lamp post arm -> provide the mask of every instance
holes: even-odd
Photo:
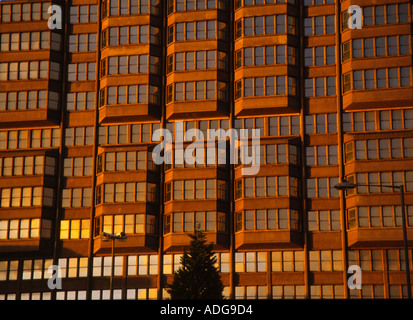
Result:
[[[403,186],[395,185],[391,185],[375,184],[356,184],[356,187],[385,187],[395,189],[399,189],[399,190],[403,188]]]

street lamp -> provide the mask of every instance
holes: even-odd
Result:
[[[402,220],[403,240],[405,260],[405,266],[407,289],[407,295],[408,299],[412,299],[411,293],[410,276],[409,263],[408,250],[407,233],[405,212],[404,195],[404,185],[386,185],[378,184],[380,185],[372,184],[355,184],[351,182],[347,181],[343,179],[342,182],[334,185],[335,189],[344,191],[348,190],[353,189],[359,186],[368,187],[384,187],[388,188],[397,189],[400,191],[400,199]]]
[[[101,234],[102,240],[103,241],[107,241],[112,240],[111,262],[110,286],[110,295],[109,299],[112,300],[113,296],[113,284],[114,264],[114,254],[115,240],[117,239],[121,241],[126,241],[127,237],[125,233],[123,232],[118,233],[114,234],[104,232]]]

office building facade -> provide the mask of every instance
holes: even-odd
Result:
[[[168,299],[164,285],[171,282],[184,248],[190,244],[188,234],[198,228],[204,231],[209,242],[213,242],[227,299],[282,299],[405,298],[407,293],[400,199],[397,189],[361,186],[345,193],[333,188],[342,178],[361,185],[404,185],[410,271],[412,267],[413,227],[413,95],[412,54],[413,8],[409,1],[325,0],[118,0],[24,1],[1,1],[0,7],[0,299],[108,300],[111,274],[113,279],[113,299]],[[259,171],[253,175],[242,174],[248,163],[230,160],[230,148],[237,154],[251,154],[253,128],[260,132]],[[162,128],[170,130],[172,142],[163,148],[164,164],[156,165],[153,151],[158,145],[157,133]],[[362,289],[349,289],[347,268],[353,265],[362,267]],[[246,147],[231,145],[228,131],[249,135]],[[111,257],[112,243],[102,238],[102,232],[114,234],[125,231],[126,241],[115,240],[113,262]],[[61,288],[48,287],[53,265],[58,265]],[[205,141],[191,158],[192,140]],[[347,12],[351,5],[361,6],[353,15]]]

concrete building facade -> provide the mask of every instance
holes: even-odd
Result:
[[[407,294],[400,199],[398,191],[390,188],[360,186],[344,193],[333,188],[342,179],[365,185],[404,185],[410,271],[412,267],[413,229],[413,96],[412,55],[413,7],[408,0],[232,0],[112,0],[1,1],[0,7],[0,299],[33,300],[109,300],[109,278],[113,276],[113,299],[168,299],[164,284],[172,281],[173,271],[178,269],[183,250],[190,243],[187,235],[199,227],[214,245],[227,299],[292,299],[405,298]],[[252,154],[252,129],[260,130],[259,173],[243,175],[244,162],[230,163],[230,147],[238,154]],[[168,129],[174,143],[164,149],[162,166],[154,163],[153,150],[160,143],[154,134],[160,128]],[[356,264],[362,269],[362,289],[349,289],[347,268]],[[53,290],[47,286],[53,264],[59,266],[62,288]],[[226,133],[233,128],[239,136],[248,132],[247,147],[233,146]],[[115,241],[114,261],[111,257],[112,243],[101,238],[102,233],[126,233],[127,241]],[[185,152],[195,139],[206,142],[195,152],[196,163],[188,162]],[[61,28],[57,28],[58,10],[48,10],[54,4],[61,9]],[[212,129],[219,130],[221,141],[209,135]],[[361,9],[351,14],[347,9],[354,4]],[[207,141],[217,148],[207,151]]]

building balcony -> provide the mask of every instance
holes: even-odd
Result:
[[[385,228],[356,228],[348,230],[347,231],[348,246],[352,248],[365,247],[399,247],[403,247],[403,234],[402,227],[387,227]],[[413,228],[407,228],[407,232],[408,246],[413,246]]]
[[[114,240],[115,242],[115,253],[124,253],[148,252],[156,252],[158,246],[159,238],[157,235],[139,234],[126,234],[127,238],[125,241]],[[93,244],[93,254],[111,254],[112,246],[112,240],[106,240],[99,236],[94,237]]]
[[[154,74],[142,73],[144,74],[114,75],[109,75],[100,79],[100,84],[101,88],[99,106],[99,123],[103,124],[107,124],[123,122],[159,121],[161,115],[160,96],[160,92],[161,82],[159,77]]]
[[[145,104],[122,105],[111,105],[105,106],[99,109],[99,124],[107,124],[123,122],[129,122],[152,121],[158,121],[160,117],[161,111],[160,107],[156,105],[149,104]]]
[[[72,255],[81,256],[86,256],[88,255],[89,247],[89,239],[76,239],[70,240],[72,239],[68,240],[63,240],[59,241],[58,248],[59,248],[59,252],[61,252],[62,256],[74,256]]]
[[[6,258],[10,256],[10,254],[15,253],[29,253],[44,254],[48,254],[48,255],[52,254],[53,243],[52,239],[38,238],[31,239],[18,239],[0,240],[0,257],[2,256]]]
[[[127,17],[128,25],[145,25],[158,26],[162,26],[162,22],[161,18],[148,12],[147,14],[138,14],[130,15]],[[101,29],[103,30],[109,27],[124,26],[125,24],[125,16],[121,15],[117,16],[109,16],[103,19],[102,22]]]
[[[228,102],[217,100],[210,99],[212,100],[205,100],[177,101],[167,104],[166,109],[166,117],[169,121],[173,120],[188,119],[210,118],[227,117],[229,113],[229,106]]]
[[[384,108],[399,108],[413,105],[413,91],[411,87],[404,88],[385,89],[379,90],[368,90],[352,91],[343,95],[343,107],[344,111],[357,110],[376,109],[377,107]]]
[[[21,127],[32,126],[45,126],[43,127],[55,126],[59,123],[60,113],[58,110],[45,109],[17,110],[9,110],[0,112],[0,129],[7,128]]]
[[[279,14],[288,13],[294,15],[298,15],[298,9],[296,6],[285,3],[277,3],[277,5],[270,4],[268,5],[245,5],[241,7],[236,9],[235,14],[235,21],[243,17],[257,16],[266,15],[275,15]]]
[[[188,233],[170,233],[163,236],[164,238],[164,242],[163,249],[168,252],[183,251],[184,249],[189,247],[191,239],[188,235]],[[203,233],[207,236],[206,237],[207,244],[213,242],[215,250],[225,250],[229,248],[229,235],[224,233],[216,232],[209,232],[207,231]]]
[[[299,112],[299,103],[297,97],[286,95],[282,95],[278,96],[256,97],[246,98],[242,98],[235,101],[235,116],[249,116],[272,115],[294,113]]]
[[[241,250],[273,249],[286,248],[302,248],[303,237],[301,232],[294,230],[286,230],[270,230],[248,231],[243,231],[235,233],[235,248]]]

